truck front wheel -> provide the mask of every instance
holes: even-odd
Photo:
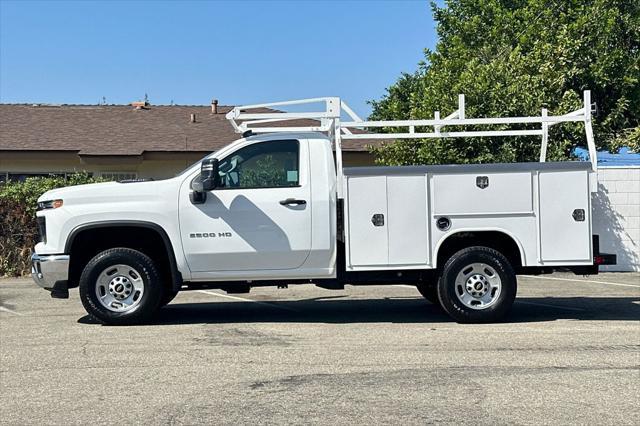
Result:
[[[422,283],[417,285],[417,289],[422,296],[431,303],[435,305],[440,306],[440,302],[438,298],[438,290],[436,285]]]
[[[163,296],[163,288],[160,276],[152,260],[146,255],[138,251],[127,248],[113,248],[100,253],[88,262],[80,276],[79,287],[81,300],[86,310],[92,317],[105,324],[120,325],[134,324],[147,321],[156,311],[159,307]]]
[[[446,312],[457,321],[463,323],[481,323],[498,321],[506,315],[514,302],[517,290],[517,284],[515,272],[506,257],[496,250],[486,247],[477,246],[463,249],[454,254],[446,263],[443,269],[438,282],[438,295],[441,303]]]

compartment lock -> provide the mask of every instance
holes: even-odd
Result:
[[[384,215],[382,214],[374,214],[371,219],[372,224],[377,227],[380,226],[384,226]]]

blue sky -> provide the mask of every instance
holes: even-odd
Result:
[[[128,103],[148,95],[151,102],[157,104],[208,104],[213,97],[219,99],[221,104],[237,104],[323,96],[341,96],[361,115],[369,114],[367,100],[379,98],[403,71],[412,72],[423,57],[423,49],[435,47],[435,29],[428,3],[421,1],[305,1],[271,2],[139,1],[68,2],[0,0],[0,101],[4,103],[28,102],[96,104],[105,96],[107,103]]]

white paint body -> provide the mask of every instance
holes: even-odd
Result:
[[[68,237],[79,227],[102,222],[147,222],[162,227],[170,240],[178,269],[185,281],[226,281],[336,278],[337,234],[337,181],[330,139],[321,133],[288,133],[254,136],[239,140],[210,156],[221,159],[248,145],[286,139],[299,140],[299,186],[290,188],[216,189],[209,191],[204,205],[190,202],[191,182],[200,172],[199,162],[175,178],[160,181],[131,183],[106,183],[64,188],[47,192],[39,200],[63,199],[63,207],[37,212],[47,219],[47,242],[36,245],[36,253],[41,255],[65,253]],[[356,271],[436,268],[438,249],[447,237],[457,232],[491,230],[505,233],[518,244],[523,266],[592,265],[590,191],[590,168],[588,163],[531,163],[511,170],[510,165],[410,167],[404,168],[353,168],[344,171],[346,269]],[[281,205],[279,201],[288,198],[304,199],[308,204],[295,208]],[[451,220],[451,228],[443,232],[436,225],[436,219],[443,216]],[[585,209],[585,221],[577,222],[572,218],[573,209]],[[488,176],[489,184],[484,190],[476,185],[477,176]],[[373,226],[372,214],[384,214],[384,226]],[[209,233],[217,236],[209,238],[189,238],[192,233]]]
[[[210,190],[205,204],[197,205],[190,202],[191,182],[200,172],[200,163],[195,164],[178,176],[160,181],[125,183],[112,182],[55,189],[42,195],[39,200],[63,199],[63,207],[37,212],[38,216],[46,217],[47,240],[36,245],[35,252],[40,255],[59,254],[68,249],[67,241],[74,231],[88,225],[125,222],[146,223],[160,226],[170,240],[178,269],[185,281],[216,281],[317,278],[329,278],[335,275],[336,239],[336,175],[330,143],[324,135],[294,133],[286,137],[300,142],[299,187],[283,188]],[[281,135],[266,135],[239,140],[208,156],[221,159],[248,145],[284,139]],[[294,208],[281,205],[279,201],[288,198],[298,198],[307,200],[305,208]],[[215,233],[215,238],[191,239],[190,233]],[[230,233],[232,237],[218,238],[219,233]]]
[[[507,165],[425,167],[385,168],[345,169],[346,204],[345,224],[347,270],[427,269],[438,267],[437,256],[439,248],[450,235],[462,232],[497,231],[506,234],[518,245],[523,266],[555,266],[588,265],[593,263],[591,229],[589,169],[588,165],[579,170],[576,163],[532,163],[519,165],[512,171],[505,171]],[[375,226],[371,220],[374,214],[384,214],[385,222],[384,226]],[[449,229],[438,229],[437,219],[444,217],[450,220]],[[485,189],[476,186],[476,177],[488,177],[489,184]],[[576,221],[572,215],[575,209],[582,209],[585,213],[584,221]]]

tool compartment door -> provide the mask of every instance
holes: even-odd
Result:
[[[531,172],[513,172],[507,173],[485,172],[476,173],[457,173],[437,174],[433,175],[434,206],[433,204],[434,214],[439,215],[502,214],[533,213],[532,180]]]
[[[578,262],[591,261],[591,215],[589,198],[588,171],[540,171],[539,176],[540,224],[541,256],[542,262]]]
[[[387,187],[388,213],[389,265],[426,265],[429,261],[428,248],[429,242],[427,230],[427,202],[426,175],[416,176],[387,176]]]
[[[359,176],[348,178],[348,242],[350,266],[372,266],[388,264],[387,197],[386,176]]]

